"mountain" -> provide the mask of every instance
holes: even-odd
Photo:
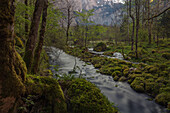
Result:
[[[123,1],[121,0],[77,0],[79,5],[78,5],[80,9],[85,9],[87,10],[92,9],[96,10],[94,12],[94,16],[90,18],[93,21],[97,24],[107,25],[114,24],[118,24],[122,21],[121,20],[123,17],[124,11],[123,13],[122,9],[124,6]]]

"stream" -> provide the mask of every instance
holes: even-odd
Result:
[[[82,77],[85,78],[89,81],[97,86],[101,91],[109,100],[110,102],[114,102],[120,112],[121,113],[168,113],[168,112],[164,107],[159,105],[153,101],[149,101],[148,99],[152,98],[146,95],[147,94],[138,93],[132,89],[128,83],[124,82],[115,82],[111,76],[104,75],[96,72],[97,69],[94,68],[93,65],[88,65],[84,62],[80,60],[80,59],[73,56],[67,54],[61,50],[58,49],[54,47],[51,47],[50,51],[47,52],[48,56],[49,54],[50,61],[50,65],[58,65],[59,67],[58,71],[56,72],[54,69],[54,67],[51,67],[52,72],[55,73],[62,75],[63,73],[67,73],[73,70],[75,63],[76,60],[76,66],[77,66],[81,69],[76,69],[75,77],[79,77],[79,75],[80,73],[86,75]]]

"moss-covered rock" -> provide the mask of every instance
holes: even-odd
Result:
[[[170,60],[170,53],[164,53],[163,52],[162,57],[168,60]]]
[[[114,71],[112,74],[113,77],[118,76],[120,77],[122,75],[120,71]]]
[[[99,43],[94,47],[94,51],[99,51],[97,52],[105,51],[107,48],[105,43],[101,42]]]
[[[123,72],[123,75],[126,76],[129,74],[129,69],[125,69]]]
[[[115,53],[111,51],[107,51],[102,54],[108,56],[113,56],[113,53]]]
[[[117,111],[116,109],[112,107],[112,106],[105,96],[103,96],[103,95],[100,91],[96,86],[89,82],[84,79],[75,79],[77,80],[73,80],[69,88],[67,93],[70,99],[70,103],[69,110],[70,111],[74,113],[116,113]]]
[[[94,67],[97,68],[101,68],[101,64],[95,64]]]
[[[29,108],[30,111],[34,111],[36,113],[42,112],[57,113],[66,113],[67,111],[67,106],[66,104],[64,95],[62,90],[57,80],[48,76],[49,77],[41,76],[30,75],[27,77],[26,86],[26,95],[33,95],[37,97],[39,97],[34,100],[33,100],[35,104]]]
[[[170,92],[162,92],[164,93],[160,93],[160,94],[156,96],[155,100],[156,102],[165,106],[169,103],[167,102],[170,102]]]
[[[127,80],[127,78],[123,76],[121,77],[120,77],[119,81],[123,82]]]
[[[136,77],[134,81],[131,83],[131,87],[138,92],[144,92],[144,79],[141,77]]]
[[[114,78],[114,81],[118,81],[119,79],[118,75],[117,77],[116,75]]]

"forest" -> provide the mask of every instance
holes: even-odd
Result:
[[[169,113],[170,111],[170,0],[124,0],[123,3],[116,3],[111,0],[0,0],[0,113]],[[98,24],[96,21],[104,17],[96,16],[100,14],[100,8],[108,6],[115,10],[114,15],[109,24]],[[123,5],[120,9],[114,9],[114,4]],[[92,1],[98,5],[89,8]]]

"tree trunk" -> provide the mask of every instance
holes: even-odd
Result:
[[[150,46],[151,42],[151,36],[152,38],[151,29],[151,22],[152,21],[148,20],[148,31],[149,43]],[[150,0],[147,1],[148,13],[148,18],[150,18]]]
[[[68,45],[69,34],[70,24],[70,10],[69,7],[67,11],[69,12],[67,12],[68,14],[67,26],[66,33],[66,45]]]
[[[33,61],[34,55],[34,51],[36,44],[38,33],[39,26],[41,14],[44,4],[44,0],[37,0],[35,6],[34,14],[33,15],[33,19],[31,25],[31,27],[28,40],[27,41],[25,51],[24,60],[26,64],[28,71],[29,73],[31,70],[31,66]]]
[[[135,0],[136,16],[136,47],[135,51],[136,55],[136,58],[138,58],[138,50],[137,52],[138,48],[138,36],[139,24],[140,18],[139,20],[140,16],[140,1],[139,0]]]
[[[27,40],[28,32],[28,21],[27,23],[28,17],[28,8],[27,10],[28,6],[28,0],[25,0],[26,9],[25,14],[25,35]]]
[[[133,15],[131,13],[131,0],[130,0],[129,5],[129,13],[132,20],[133,25],[131,39],[131,50],[133,50],[134,42],[134,33],[135,23],[135,19]]]
[[[45,2],[43,10],[42,21],[40,33],[39,39],[38,46],[37,45],[34,55],[35,53],[34,60],[31,73],[36,74],[38,71],[40,59],[40,57],[43,45],[44,38],[46,26],[47,15],[48,1],[48,0],[43,1]]]
[[[129,0],[127,0],[127,25],[128,23],[127,27],[128,25],[128,30],[127,37],[129,45],[130,45],[129,30],[129,3],[128,5]]]
[[[85,49],[87,45],[87,36],[88,28],[86,24],[85,32],[86,30],[85,37]]]
[[[25,64],[22,59],[20,55],[16,52],[14,45],[14,12],[15,14],[14,0],[0,0],[0,44],[0,88],[0,113],[3,113],[14,112],[14,106],[21,94],[22,94],[25,92],[25,88],[23,84],[23,83],[25,80],[26,71],[27,71]]]

